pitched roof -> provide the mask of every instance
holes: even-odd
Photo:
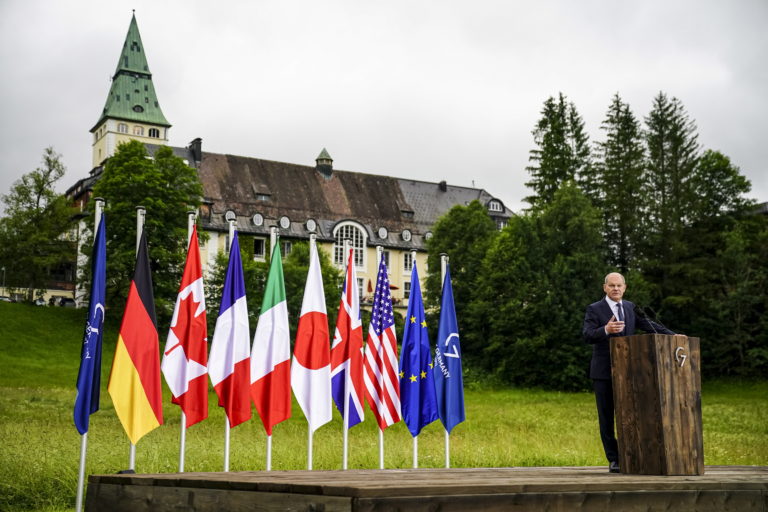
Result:
[[[237,216],[237,229],[243,232],[268,234],[270,225],[275,225],[280,217],[287,216],[291,222],[290,229],[281,229],[281,236],[304,238],[310,236],[305,224],[308,219],[314,219],[318,226],[317,233],[320,240],[333,240],[333,227],[340,222],[349,220],[359,223],[367,232],[369,242],[402,249],[420,249],[424,247],[425,237],[436,220],[457,204],[465,205],[476,198],[486,205],[493,197],[484,190],[437,183],[433,183],[351,171],[336,170],[329,176],[319,172],[316,167],[233,155],[202,152],[202,159],[198,165],[198,172],[203,186],[207,213],[200,217],[204,228],[225,231],[227,227],[225,213],[231,209]],[[257,212],[267,221],[257,227],[251,220]],[[504,208],[494,216],[509,218],[513,213]],[[382,226],[388,230],[388,237],[380,239],[377,232]],[[404,240],[401,234],[406,229],[412,233],[411,240]],[[175,147],[175,152],[180,155],[185,151]]]
[[[106,118],[120,119],[158,125],[167,127],[171,126],[162,113],[152,81],[152,76],[149,70],[137,23],[134,15],[131,20],[119,61],[118,62],[106,102],[98,121],[90,131],[94,132]]]

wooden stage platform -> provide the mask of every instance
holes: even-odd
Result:
[[[413,469],[322,471],[295,471],[110,475],[93,475],[89,477],[86,505],[88,511],[140,512],[145,511],[406,511],[566,511],[573,510],[596,511],[751,511],[768,512],[768,466],[707,466],[702,476],[651,476],[610,474],[605,467],[480,468],[470,469]]]

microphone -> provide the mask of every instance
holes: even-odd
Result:
[[[650,320],[648,316],[643,309],[638,304],[634,304],[634,311],[637,316],[642,318],[646,320],[653,330],[654,334],[658,334],[655,327],[654,322]]]

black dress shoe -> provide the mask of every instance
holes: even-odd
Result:
[[[618,462],[614,461],[611,461],[609,465],[609,472],[612,473],[620,473],[620,468]]]

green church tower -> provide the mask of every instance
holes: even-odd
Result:
[[[93,167],[101,165],[103,161],[114,153],[119,143],[134,139],[145,143],[164,144],[168,143],[168,130],[170,126],[161,110],[153,84],[135,16],[133,14],[106,102],[98,121],[90,131],[93,135]]]

